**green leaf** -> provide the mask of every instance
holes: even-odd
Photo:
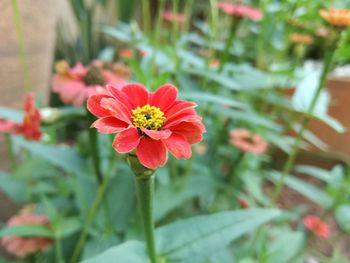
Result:
[[[154,203],[155,210],[155,214],[154,216],[156,221],[160,220],[170,212],[178,207],[182,204],[195,197],[207,195],[208,193],[213,192],[213,188],[215,188],[216,184],[211,175],[206,175],[200,174],[202,175],[187,177],[185,182],[182,180],[176,184],[170,184],[166,187],[163,187],[157,190],[155,196],[155,205]]]
[[[350,205],[343,205],[336,209],[335,214],[335,215],[337,222],[342,229],[347,232],[350,233]]]
[[[193,99],[191,100],[198,101],[210,102],[215,103],[224,106],[230,106],[236,108],[245,108],[245,104],[241,102],[235,100],[220,96],[209,93],[199,92],[185,92],[181,94],[181,98]]]
[[[136,202],[135,197],[135,184],[134,177],[129,167],[121,164],[115,176],[110,180],[109,185],[106,192],[106,200],[108,204],[110,216],[114,227],[116,231],[124,231],[127,227],[129,221],[132,216],[136,212],[135,205]],[[103,219],[103,224],[106,222]],[[101,216],[103,218],[106,216]],[[103,213],[103,211],[100,212]]]
[[[281,215],[280,211],[275,209],[248,209],[243,211],[234,211],[222,212],[210,215],[200,216],[194,217],[189,219],[181,220],[175,223],[161,227],[156,231],[158,250],[161,255],[165,257],[167,263],[176,262],[192,262],[190,263],[202,262],[209,257],[226,246],[232,241],[250,232],[261,225]]]
[[[300,232],[293,232],[284,230],[286,231],[278,231],[276,234],[276,238],[269,244],[268,249],[268,262],[273,263],[288,262],[296,256],[300,250],[305,244],[304,234]]]
[[[104,236],[100,236],[97,238],[95,238],[89,241],[86,245],[84,249],[82,258],[85,259],[91,258],[96,256],[102,253],[106,250],[110,248],[115,246],[115,245],[120,243],[120,242],[117,237],[113,236],[107,236],[109,237]]]
[[[299,165],[295,167],[295,170],[296,172],[306,174],[314,177],[325,182],[329,182],[330,181],[332,176],[330,172],[328,170],[317,167],[306,165]]]
[[[203,68],[197,68],[199,69],[191,68],[185,68],[185,70],[189,73],[201,76],[216,82],[221,85],[231,90],[237,90],[235,91],[242,89],[242,87],[235,83],[235,82],[236,81],[229,77],[224,75],[220,75],[218,72],[210,70]]]
[[[284,181],[287,186],[302,194],[320,206],[320,207],[327,208],[332,204],[332,200],[324,191],[319,188],[292,176],[286,176]],[[275,182],[279,180],[280,180],[281,175],[280,173],[276,171],[272,171],[272,173],[270,173],[270,178]]]
[[[53,238],[54,236],[53,232],[47,227],[39,225],[31,225],[27,224],[29,225],[22,225],[10,227],[7,227],[3,228],[0,232],[0,237],[10,236],[31,237],[46,237]]]
[[[144,244],[138,241],[128,241],[122,244],[111,248],[99,255],[90,259],[85,260],[81,263],[111,263],[116,261],[120,262],[135,263],[143,263],[148,262],[148,258],[145,249]]]
[[[1,191],[5,193],[10,199],[17,203],[24,203],[28,201],[29,201],[29,193],[27,190],[26,185],[21,182],[14,179],[13,177],[6,173],[2,172],[0,172],[0,187]]]
[[[81,158],[76,150],[70,147],[66,146],[57,146],[49,145],[41,143],[27,141],[20,137],[14,136],[14,140],[15,146],[24,148],[31,152],[32,154],[37,155],[44,159],[61,168],[67,172],[70,172],[78,174],[87,174],[87,165],[85,160]]]
[[[0,107],[0,118],[2,118],[14,121],[19,123],[22,122],[23,116],[23,111],[5,107]]]
[[[59,221],[55,226],[55,234],[57,238],[63,238],[71,235],[75,233],[81,229],[82,227],[82,223],[78,217],[71,217],[69,218],[64,218]]]

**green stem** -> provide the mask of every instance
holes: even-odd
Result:
[[[7,153],[9,159],[10,167],[11,171],[15,169],[16,165],[16,158],[13,150],[12,139],[10,135],[9,134],[5,134],[5,142]]]
[[[153,42],[154,50],[152,51],[151,64],[151,73],[152,79],[155,74],[156,76],[156,63],[157,51],[160,45],[160,33],[162,25],[162,13],[164,12],[165,6],[165,0],[160,0],[159,3],[158,11],[155,29],[152,40]]]
[[[275,205],[278,200],[282,190],[286,176],[290,173],[296,159],[299,149],[301,143],[303,138],[304,133],[312,116],[319,97],[324,87],[327,76],[329,71],[330,71],[335,53],[335,48],[330,48],[325,58],[325,61],[320,79],[319,84],[308,109],[306,113],[304,113],[304,118],[301,126],[294,143],[290,154],[287,160],[285,165],[280,179],[277,183],[271,198],[272,202],[272,205]]]
[[[185,32],[189,31],[191,22],[191,18],[193,6],[193,0],[187,0],[186,2],[184,11],[186,19],[185,21],[184,32]]]
[[[27,53],[24,40],[24,36],[22,26],[22,24],[20,12],[17,0],[12,0],[12,5],[14,17],[14,20],[16,31],[18,42],[18,46],[20,54],[21,64],[23,73],[24,83],[24,88],[26,92],[31,91],[31,82],[28,63],[27,62]]]
[[[156,263],[157,261],[156,255],[154,235],[153,206],[154,181],[154,175],[149,176],[141,177],[136,177],[137,189],[137,193],[139,205],[139,210],[140,210],[143,227],[144,234],[146,241],[148,254],[151,261],[151,263]]]
[[[226,44],[223,51],[220,61],[220,66],[219,70],[220,72],[223,70],[224,66],[228,60],[230,51],[231,48],[235,38],[237,30],[239,26],[241,19],[240,17],[232,17],[231,27],[230,32],[230,34],[227,40],[226,39]]]
[[[96,129],[89,129],[90,150],[91,157],[92,157],[95,174],[99,183],[100,185],[103,179],[100,166],[100,159],[98,145],[98,135]],[[87,112],[87,117],[89,121],[90,124],[90,122],[92,123],[94,119],[93,115],[89,112]]]
[[[55,252],[56,262],[58,263],[62,263],[64,262],[62,257],[62,253],[61,240],[59,238],[55,238],[54,249],[55,247]]]
[[[143,28],[146,33],[146,34],[150,33],[151,24],[150,17],[150,5],[149,0],[143,0],[141,1],[142,7],[143,24]]]
[[[99,208],[104,198],[105,192],[109,181],[110,175],[108,174],[109,175],[105,176],[102,182],[99,186],[97,190],[97,194],[91,208],[88,213],[86,221],[83,227],[83,229],[80,235],[72,256],[70,262],[74,263],[78,262],[79,257],[85,244],[88,234],[90,228],[97,214]]]

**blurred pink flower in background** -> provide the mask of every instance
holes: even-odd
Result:
[[[303,220],[303,222],[305,226],[308,230],[312,232],[317,236],[321,238],[326,238],[328,237],[330,232],[329,227],[329,226],[318,217],[313,215],[307,215]]]
[[[53,80],[53,91],[59,94],[61,100],[66,104],[70,104],[78,107],[82,105],[89,96],[99,93],[104,93],[106,84],[112,85],[117,88],[121,88],[126,82],[123,76],[118,76],[117,72],[113,71],[113,65],[105,64],[99,61],[95,61],[87,67],[84,67],[81,63],[77,63],[74,67],[70,68],[67,62],[61,61],[56,64],[56,74]]]
[[[218,69],[220,66],[220,60],[216,58],[213,58],[209,60],[208,64],[210,68],[214,69]]]
[[[32,94],[28,94],[25,99],[24,112],[23,122],[19,124],[15,122],[10,120],[0,119],[0,133],[4,133],[17,134],[24,136],[27,140],[40,140],[42,134],[40,129],[41,117],[39,110],[36,108],[34,98]]]
[[[168,10],[168,11],[163,12],[162,16],[164,20],[168,22],[172,22],[180,24],[184,24],[186,20],[186,18],[184,14],[180,13],[175,13],[171,11]]]
[[[14,255],[20,258],[23,258],[29,255],[39,251],[45,251],[53,243],[52,239],[44,237],[28,237],[10,236],[6,236],[1,239],[1,243],[4,248],[9,252]],[[37,225],[46,226],[48,223],[48,218],[43,215],[36,215],[30,213],[26,211],[15,216],[11,217],[7,223],[7,226],[11,227],[15,226],[28,225]]]
[[[127,59],[133,58],[134,57],[134,53],[132,49],[126,48],[124,48],[120,50],[118,54],[120,58]]]
[[[260,136],[256,134],[252,134],[249,130],[243,129],[236,129],[230,132],[230,142],[231,144],[239,149],[244,152],[250,152],[256,154],[262,154],[266,152],[268,148],[268,145],[266,141]]]
[[[263,16],[261,11],[255,8],[243,5],[235,4],[227,2],[219,2],[218,4],[218,8],[225,13],[231,16],[240,17],[246,17],[252,20],[257,21],[261,20]]]

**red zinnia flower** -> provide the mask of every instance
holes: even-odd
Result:
[[[90,112],[100,118],[91,125],[103,133],[120,133],[114,138],[113,146],[116,151],[122,153],[127,153],[136,149],[136,154],[141,164],[150,169],[155,169],[165,164],[167,160],[167,150],[177,158],[187,159],[191,157],[192,153],[190,145],[201,141],[205,128],[195,110],[196,104],[192,102],[177,100],[177,88],[169,84],[164,85],[153,93],[148,92],[145,87],[139,84],[127,84],[120,90],[107,85],[108,95],[99,94],[91,96],[88,100],[87,105]]]
[[[31,254],[35,253],[39,251],[43,251],[47,250],[49,246],[53,243],[52,239],[44,237],[30,237],[10,236],[6,236],[1,239],[1,243],[7,251],[20,258],[23,258]],[[9,227],[25,225],[36,225],[47,226],[48,222],[48,218],[43,215],[38,215],[32,214],[28,212],[23,212],[20,214],[12,217],[7,223]]]
[[[84,67],[81,63],[77,63],[74,67],[70,68],[67,62],[61,61],[56,64],[56,74],[53,80],[53,91],[59,94],[61,99],[64,103],[73,105],[77,107],[81,106],[90,95],[97,93],[104,93],[104,85],[109,84],[119,88],[126,84],[126,82],[124,78],[116,74],[113,70],[113,65],[109,68],[104,66],[103,62],[95,61],[88,67]]]
[[[10,120],[0,119],[0,133],[11,133],[23,135],[26,139],[31,140],[40,140],[42,134],[40,130],[41,116],[39,110],[35,107],[34,97],[29,93],[26,98],[25,103],[24,109],[25,113],[22,124],[18,124]]]
[[[249,131],[245,129],[237,129],[230,132],[230,143],[235,146],[242,151],[246,152],[250,152],[256,154],[262,154],[266,152],[268,147],[268,145],[262,137],[256,134],[253,134]]]
[[[228,15],[238,17],[246,17],[252,19],[250,20],[258,21],[262,19],[262,14],[260,10],[247,6],[234,4],[227,2],[221,2],[218,4],[218,8]]]
[[[312,232],[316,235],[321,238],[327,238],[329,235],[330,229],[329,231],[329,226],[318,217],[313,215],[307,215],[303,220],[303,222],[305,226],[308,230]]]
[[[185,22],[186,18],[184,14],[178,13],[174,13],[171,11],[164,11],[162,15],[163,19],[168,22],[172,22],[180,24],[183,24]]]

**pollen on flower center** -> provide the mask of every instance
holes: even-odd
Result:
[[[161,128],[164,123],[165,119],[164,114],[160,109],[160,108],[147,104],[141,107],[137,107],[136,109],[132,110],[132,116],[131,116],[134,126],[140,129],[144,128],[152,130],[157,130]]]

